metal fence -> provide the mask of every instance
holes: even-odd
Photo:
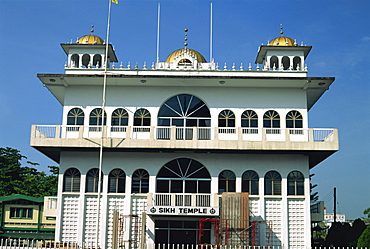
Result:
[[[33,240],[11,239],[0,239],[0,249],[67,249],[97,249],[95,246],[95,243],[83,243],[61,242],[56,242],[48,240]],[[369,249],[366,247],[318,247],[296,246],[247,246],[237,245],[233,246],[229,245],[218,245],[178,244],[152,244],[150,245],[146,245],[144,249]],[[141,249],[140,243],[133,243],[128,242],[119,247],[123,249]],[[103,249],[104,248],[98,247],[98,249]]]

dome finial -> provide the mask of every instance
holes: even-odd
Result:
[[[185,42],[184,43],[185,49],[188,45],[187,40],[188,40],[187,35],[188,29],[184,29],[185,34],[183,35],[185,36],[184,39]]]
[[[280,32],[281,36],[282,36],[284,32],[283,31],[283,24],[280,24]]]
[[[94,32],[94,23],[92,23],[90,32],[91,32],[92,35]]]

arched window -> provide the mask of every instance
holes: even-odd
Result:
[[[263,117],[263,124],[264,128],[271,128],[269,129],[267,129],[266,132],[268,134],[280,134],[280,130],[276,129],[278,128],[280,128],[280,118],[279,114],[276,111],[270,110],[266,112],[265,113]],[[275,129],[271,129],[273,128],[275,128]]]
[[[158,193],[210,193],[210,188],[211,178],[209,173],[205,166],[195,160],[187,158],[179,158],[171,161],[165,164],[160,170],[157,175],[157,184],[156,188]]]
[[[282,58],[283,70],[286,70],[290,68],[290,58],[287,56],[285,56]]]
[[[279,68],[279,64],[278,57],[276,56],[272,56],[270,59],[270,69],[273,69],[274,70]]]
[[[102,66],[102,56],[99,54],[95,54],[93,58],[93,66],[95,66],[97,68],[101,68]]]
[[[99,169],[95,168],[89,170],[86,175],[86,192],[98,192],[99,174]],[[101,180],[100,191],[102,190],[103,180],[103,174],[101,174]]]
[[[181,59],[178,64],[180,66],[192,66],[192,62],[188,59],[184,58],[186,59]]]
[[[266,195],[281,195],[281,176],[278,172],[274,171],[270,171],[265,174],[264,183],[265,196]]]
[[[245,171],[242,176],[242,192],[248,192],[252,195],[258,195],[259,193],[259,178],[258,174],[254,171],[250,170],[246,171]]]
[[[126,175],[124,171],[120,169],[114,169],[110,172],[109,176],[108,191],[110,193],[124,193],[125,191],[125,183]]]
[[[304,195],[304,177],[302,173],[298,171],[293,171],[291,172],[290,172],[287,178],[288,184],[288,195]]]
[[[220,112],[218,118],[218,126],[221,127],[235,127],[235,114],[230,110],[224,110]]]
[[[232,171],[228,170],[224,170],[219,174],[218,181],[219,186],[218,187],[218,191],[219,193],[228,192],[235,192],[236,190],[236,177],[234,173]]]
[[[67,119],[67,125],[83,125],[84,123],[84,112],[79,108],[73,108],[68,112]]]
[[[89,67],[90,61],[90,55],[88,54],[84,54],[82,57],[82,65],[86,67],[87,68]]]
[[[102,118],[103,114],[102,108],[96,108],[92,110],[90,114],[89,125],[94,126],[101,126],[102,124]],[[108,124],[106,122],[107,116],[105,110],[104,113],[104,125]]]
[[[297,111],[291,111],[287,113],[286,118],[286,128],[302,128],[303,126],[303,119],[301,113]]]
[[[297,56],[293,58],[293,70],[297,70],[298,71],[302,70],[301,67],[301,58]]]
[[[125,109],[121,108],[117,108],[119,109],[114,110],[112,114],[111,125],[114,126],[127,126],[128,124],[128,113]]]
[[[241,118],[241,126],[244,127],[253,128],[257,128],[258,126],[258,116],[256,112],[252,110],[247,110],[243,112]]]
[[[63,191],[66,192],[80,192],[80,187],[81,175],[79,170],[75,168],[70,168],[66,170],[63,176]]]
[[[186,94],[180,94],[169,99],[162,105],[158,113],[158,126],[169,126],[192,127],[210,127],[210,112],[208,108],[204,102],[198,98],[192,95]]]
[[[135,171],[132,176],[132,193],[148,193],[149,189],[149,175],[147,171],[143,169],[139,169]]]
[[[79,68],[79,55],[77,54],[73,54],[71,57],[71,67],[74,68]]]
[[[151,120],[151,116],[149,111],[145,109],[142,108],[137,110],[134,115],[134,126],[150,126]]]

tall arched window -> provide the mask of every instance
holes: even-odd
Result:
[[[282,58],[283,70],[286,70],[290,68],[290,58],[287,56],[285,56]]]
[[[112,126],[127,126],[128,124],[128,113],[125,109],[121,108],[117,108],[119,109],[114,110],[112,114],[111,123]]]
[[[296,70],[299,71],[304,69],[301,67],[301,58],[297,56],[293,58],[293,70]]]
[[[265,113],[263,117],[263,124],[264,128],[269,128],[271,129],[267,129],[266,132],[268,134],[280,134],[280,130],[277,128],[280,128],[280,118],[279,114],[276,111],[270,110],[266,112]],[[274,128],[276,129],[273,129]]]
[[[281,195],[281,175],[276,171],[270,171],[265,174],[264,183],[265,195]]]
[[[230,110],[224,110],[220,112],[218,118],[218,126],[221,127],[235,127],[235,114]]]
[[[66,192],[80,192],[80,187],[81,175],[79,170],[75,168],[70,168],[66,170],[63,176],[63,191]]]
[[[99,176],[99,169],[95,168],[89,170],[86,175],[86,192],[98,192]],[[101,180],[100,191],[102,190],[103,180],[103,174],[101,174]]]
[[[137,110],[134,115],[134,126],[150,126],[151,122],[151,116],[149,111],[147,110],[142,108]]]
[[[278,57],[276,56],[272,56],[270,59],[270,69],[273,69],[274,70],[279,68],[279,64]]]
[[[298,171],[293,171],[291,172],[290,172],[287,178],[288,184],[288,195],[304,195],[304,177],[302,173]]]
[[[287,113],[286,118],[286,128],[302,128],[303,126],[303,120],[302,116],[300,112],[294,110]]]
[[[124,171],[120,169],[114,169],[110,172],[109,176],[108,191],[110,193],[124,193],[125,191],[125,185],[126,175]]]
[[[67,125],[83,125],[84,123],[84,112],[79,108],[73,108],[68,112],[67,119]]]
[[[90,66],[92,65],[89,65],[90,63],[90,55],[88,54],[84,54],[82,57],[82,65],[86,67],[87,68]]]
[[[218,181],[219,186],[218,187],[219,193],[228,192],[235,192],[236,190],[236,176],[232,171],[228,170],[224,170],[219,174]]]
[[[248,192],[252,195],[258,195],[259,193],[259,178],[258,174],[254,171],[250,170],[246,171],[245,171],[242,176],[242,192]]]
[[[103,118],[102,120],[103,114],[102,108],[96,108],[92,110],[90,114],[89,125],[94,126],[101,126],[102,124]],[[106,122],[107,116],[105,110],[104,113],[104,125],[108,124]]]
[[[139,169],[135,171],[132,176],[132,193],[148,193],[149,189],[149,174],[146,170],[142,169]]]
[[[97,68],[101,68],[102,66],[102,56],[99,54],[95,54],[93,58],[93,66],[95,66]]]
[[[69,65],[73,68],[79,68],[79,55],[77,54],[73,54],[71,57],[71,65]]]
[[[195,160],[188,158],[179,158],[171,161],[165,164],[160,170],[157,175],[157,192],[162,193],[210,193],[210,188],[211,178],[209,173],[205,166],[199,162]]]

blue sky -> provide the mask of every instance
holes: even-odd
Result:
[[[213,0],[213,57],[221,66],[226,62],[230,68],[233,62],[238,68],[241,62],[246,68],[249,63],[254,63],[258,47],[279,35],[279,25],[283,24],[285,35],[305,44],[313,46],[307,60],[308,76],[328,76],[336,78],[335,82],[310,111],[309,116],[309,128],[338,128],[340,137],[340,151],[328,158],[312,170],[315,175],[312,182],[318,184],[319,197],[327,201],[328,213],[333,211],[332,196],[333,187],[337,187],[338,212],[346,213],[348,220],[363,216],[362,211],[370,206],[370,111],[370,19],[368,15],[370,11],[370,1],[366,0],[310,0]],[[39,169],[47,172],[47,166],[56,164],[29,146],[30,129],[32,124],[61,124],[61,106],[36,77],[36,73],[63,73],[66,57],[59,43],[75,42],[77,38],[90,33],[91,23],[95,24],[95,34],[105,39],[107,19],[107,0],[0,0],[0,73],[1,77],[0,104],[0,146],[16,148],[31,161],[40,163]],[[133,65],[137,62],[141,68],[145,61],[149,66],[156,58],[157,0],[120,0],[120,4],[112,6],[112,21],[110,41],[114,46],[119,60],[125,65],[129,62]],[[188,28],[189,47],[201,52],[209,60],[209,18],[210,0],[160,0],[161,7],[160,59],[164,60],[169,53],[183,46],[184,28]]]

